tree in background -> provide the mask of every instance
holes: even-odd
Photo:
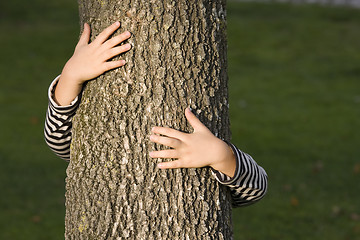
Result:
[[[105,27],[116,21],[122,22],[121,31],[127,30],[133,33],[130,41],[134,48],[123,56],[127,62],[125,67],[105,73],[95,80],[88,83],[82,97],[82,102],[73,121],[73,137],[71,149],[71,160],[67,170],[66,191],[66,220],[65,239],[232,239],[230,196],[227,189],[219,184],[212,176],[210,168],[190,169],[160,170],[156,167],[157,161],[148,157],[148,151],[159,148],[149,141],[150,130],[154,126],[167,126],[186,132],[192,131],[184,116],[184,109],[189,105],[200,119],[217,137],[230,140],[228,109],[226,43],[226,19],[225,0],[174,1],[108,0],[81,0],[79,4],[81,26],[85,21],[91,25],[93,37],[98,35]]]

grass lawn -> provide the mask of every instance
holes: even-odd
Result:
[[[327,8],[311,6],[296,6],[280,4],[262,4],[228,3],[228,12],[230,103],[233,137],[235,143],[250,153],[268,171],[270,187],[267,197],[255,206],[234,210],[235,239],[360,239],[360,196],[359,191],[360,169],[360,133],[360,11],[342,8]]]
[[[283,4],[245,3],[228,1],[229,76],[231,120],[234,144],[249,153],[267,170],[269,177],[269,192],[262,201],[250,207],[235,209],[233,215],[235,239],[243,240],[284,239],[330,240],[347,239],[360,239],[360,158],[360,78],[360,11],[355,9]],[[64,183],[66,164],[51,153],[44,143],[42,131],[47,101],[46,91],[50,82],[60,71],[65,62],[71,55],[78,38],[78,14],[76,1],[35,0],[31,1],[16,0],[0,2],[0,110],[0,162],[0,239],[54,240],[63,239],[64,225]]]

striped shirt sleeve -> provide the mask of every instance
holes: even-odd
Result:
[[[237,207],[251,204],[261,199],[265,194],[267,190],[267,175],[263,168],[258,165],[252,158],[251,156],[241,151],[232,144],[228,143],[235,155],[237,164],[234,177],[231,178],[224,174],[216,170],[212,170],[214,176],[217,181],[230,188],[234,208]],[[80,103],[81,98],[81,94],[72,101],[70,105],[66,106],[60,106],[53,100],[54,91],[60,76],[58,76],[50,85],[48,93],[49,102],[45,122],[44,132],[45,140],[50,149],[58,156],[66,161],[70,161],[70,145],[72,137],[71,133],[72,125],[72,119]]]
[[[46,114],[44,132],[45,141],[49,147],[56,155],[65,160],[68,161],[70,160],[70,148],[71,138],[72,118],[75,114],[80,102],[81,94],[74,99],[68,106],[60,106],[53,100],[54,92],[55,88],[58,82],[59,76],[51,83],[48,92],[48,96],[49,102]]]
[[[235,175],[231,178],[224,174],[218,171],[213,170],[213,174],[217,181],[226,186],[230,188],[232,199],[232,203],[234,207],[237,207],[249,205],[261,199],[266,194],[267,190],[268,182],[268,178],[266,173],[264,169],[255,162],[251,156],[245,153],[238,149],[234,144],[228,143],[235,155],[237,164],[236,166]]]

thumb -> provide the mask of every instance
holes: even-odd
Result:
[[[90,37],[90,27],[86,22],[84,25],[83,33],[82,33],[78,43],[78,45],[84,45],[89,43]]]
[[[201,130],[205,129],[208,130],[204,124],[192,113],[189,107],[188,106],[185,110],[185,114],[186,118],[190,124],[194,129],[194,131]]]

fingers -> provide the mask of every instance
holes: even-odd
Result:
[[[98,35],[94,41],[95,44],[99,44],[99,45],[105,42],[111,35],[112,34],[120,27],[120,23],[119,22],[115,22],[104,30]]]
[[[125,60],[111,61],[106,61],[118,55],[127,51],[131,48],[131,46],[130,44],[127,44],[111,49],[106,53],[105,52],[105,57],[104,57],[106,62],[104,63],[104,67],[103,71],[108,71],[122,66],[125,65],[126,61]]]
[[[113,48],[113,47],[118,45],[124,41],[131,37],[131,33],[127,31],[124,32],[108,40],[104,43],[104,46],[107,48]]]
[[[86,23],[85,22],[83,32],[79,40],[78,45],[81,45],[88,44],[90,39],[90,31],[91,33],[90,26]]]
[[[166,127],[153,127],[152,130],[153,133],[155,133],[170,137],[175,138],[182,140],[186,135],[187,134],[174,129]]]
[[[115,22],[115,23],[111,25],[98,35],[94,41],[95,44],[101,44],[105,42],[106,42],[106,44],[104,44],[105,48],[109,49],[120,44],[121,43],[131,37],[131,33],[128,31],[126,31],[119,35],[108,40],[109,37],[119,28],[120,24],[119,22]],[[86,23],[85,22],[83,32],[79,40],[78,46],[79,45],[88,44],[90,40],[90,35],[91,31],[90,26]]]
[[[174,160],[176,161],[165,162],[159,163],[157,166],[158,168],[163,169],[168,169],[181,168],[181,162],[178,160]]]
[[[157,135],[151,135],[150,138],[151,141],[156,143],[164,145],[169,147],[176,148],[181,144],[181,140],[180,142],[178,139],[167,137],[165,137]]]
[[[109,50],[105,53],[104,53],[106,60],[108,60],[127,51],[131,49],[131,45],[129,44],[126,44],[113,48]]]
[[[104,72],[120,67],[124,65],[125,65],[126,61],[124,60],[119,60],[117,61],[109,61],[104,63],[103,68],[103,72]]]
[[[205,125],[191,112],[190,108],[186,108],[185,111],[185,115],[187,119],[190,124],[194,129],[194,131],[199,130],[206,128],[207,129]]]
[[[153,158],[178,158],[178,154],[176,150],[172,149],[166,149],[168,150],[153,151],[149,153],[150,157]]]
[[[154,151],[149,153],[150,157],[155,158],[177,158],[179,157],[177,151],[172,149],[170,149],[168,150]],[[158,163],[157,166],[157,167],[161,169],[180,168],[182,167],[182,161],[178,160],[174,160],[174,161]]]

